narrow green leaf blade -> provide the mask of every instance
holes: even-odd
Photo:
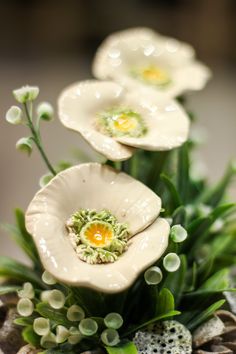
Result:
[[[222,307],[225,302],[225,300],[219,300],[210,306],[205,310],[200,313],[200,314],[196,316],[191,320],[187,323],[187,327],[191,330],[195,329],[197,326],[206,321],[209,317],[213,315],[215,311]]]
[[[39,276],[30,268],[26,266],[19,262],[7,257],[3,256],[1,257],[0,258],[0,276],[6,277],[7,278],[24,282],[28,281],[40,286],[40,287],[44,287],[44,286]]]
[[[117,346],[112,347],[106,346],[105,348],[108,353],[109,354],[138,354],[137,348],[133,342],[129,341],[130,342],[125,342],[117,345]]]
[[[16,292],[21,288],[19,286],[15,286],[7,285],[5,286],[0,286],[0,295],[3,295]]]
[[[181,313],[178,311],[173,310],[175,311],[169,311],[171,312],[161,314],[153,318],[148,321],[141,324],[137,326],[134,326],[126,331],[124,332],[125,336],[126,336],[137,331],[138,330],[147,327],[147,326],[156,322],[163,319],[179,315]]]

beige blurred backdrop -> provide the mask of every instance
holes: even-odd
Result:
[[[210,179],[214,181],[221,176],[229,160],[235,157],[236,145],[236,93],[236,67],[235,63],[236,55],[235,39],[236,1],[231,0],[128,0],[124,1],[92,0],[81,1],[77,0],[54,1],[48,0],[0,0],[0,207],[0,221],[5,222],[13,222],[13,208],[18,207],[25,209],[39,187],[38,182],[40,176],[47,171],[36,150],[30,158],[15,151],[15,142],[27,133],[24,127],[12,126],[5,122],[5,112],[14,102],[11,90],[25,84],[39,85],[40,91],[39,100],[48,100],[56,107],[58,94],[67,85],[75,81],[91,77],[91,64],[93,55],[100,42],[111,32],[135,26],[150,26],[163,34],[172,36],[188,42],[194,46],[200,59],[212,68],[214,76],[204,91],[189,95],[188,105],[196,114],[198,118],[197,126],[205,128],[209,140],[200,150],[200,161],[205,164]],[[42,134],[48,156],[53,163],[63,159],[73,160],[73,151],[79,147],[87,151],[87,146],[73,133],[66,130],[61,126],[56,117],[53,123],[43,123]],[[22,254],[3,231],[0,231],[0,254],[12,256],[19,259],[24,259]],[[235,198],[236,190],[232,186],[232,198]]]

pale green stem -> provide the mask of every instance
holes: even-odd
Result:
[[[54,176],[57,174],[56,172],[49,161],[46,155],[42,146],[40,137],[34,126],[32,122],[32,119],[26,103],[24,103],[24,105],[26,116],[28,123],[28,125],[30,129],[33,136],[33,139],[43,159],[49,170]]]

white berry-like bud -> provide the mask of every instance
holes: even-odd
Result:
[[[17,106],[13,106],[7,111],[6,115],[6,119],[8,123],[16,125],[21,124],[23,121],[23,113],[21,109]]]
[[[39,93],[39,88],[35,86],[29,86],[27,85],[13,91],[13,94],[16,100],[21,103],[25,103],[28,101],[32,101],[36,99]]]
[[[51,104],[47,102],[43,102],[39,104],[37,108],[37,113],[40,118],[44,120],[48,121],[52,120],[54,112],[54,110]]]

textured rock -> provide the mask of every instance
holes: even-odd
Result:
[[[236,316],[230,312],[224,310],[220,310],[215,313],[215,317],[209,320],[200,326],[198,328],[193,334],[193,345],[195,349],[194,354],[208,354],[212,353],[219,354],[236,354]]]
[[[164,321],[164,322],[156,324],[152,326],[145,331],[137,331],[133,339],[133,340],[137,347],[139,353],[142,354],[188,354],[192,353],[192,339],[191,334],[186,327],[176,321]]]
[[[0,319],[1,317],[0,326],[0,348],[4,354],[16,354],[18,350],[23,344],[23,340],[22,340],[20,328],[13,323],[13,322],[17,316],[16,309],[14,308],[8,308],[4,306],[3,305],[0,309]]]

